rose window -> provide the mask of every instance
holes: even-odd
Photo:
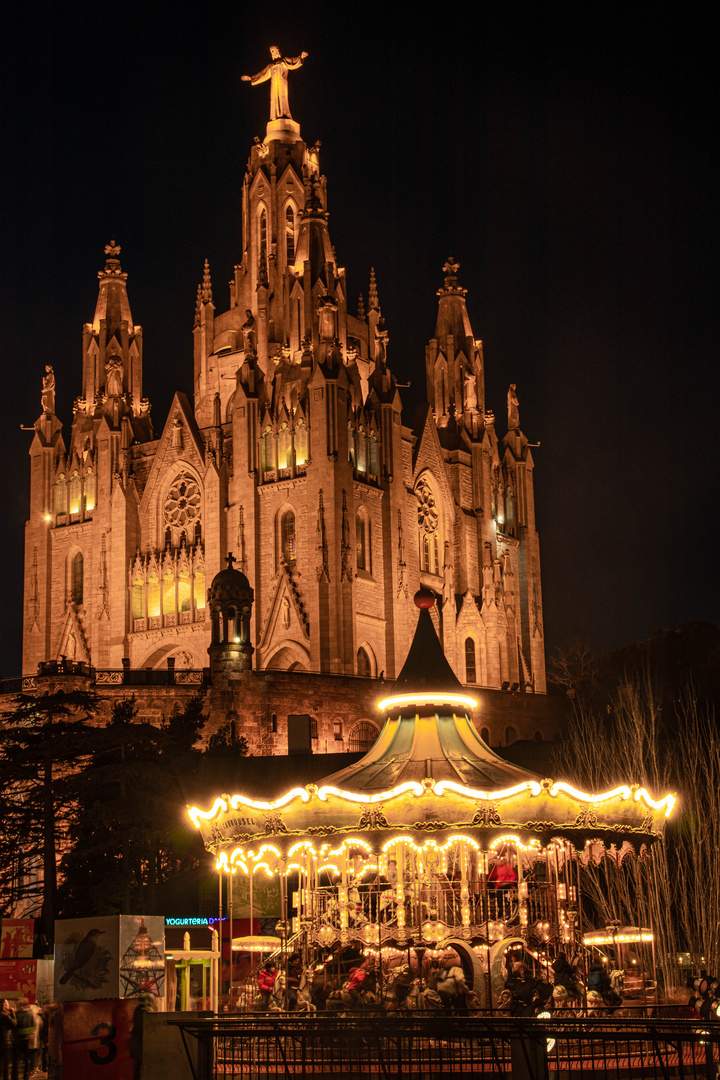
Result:
[[[432,533],[436,532],[438,527],[438,513],[435,498],[429,486],[425,483],[421,482],[416,489],[416,493],[418,504],[418,524],[421,532]]]
[[[179,528],[194,524],[200,518],[201,506],[201,495],[197,482],[191,477],[187,475],[181,475],[175,481],[169,490],[164,509],[165,520],[168,525]]]

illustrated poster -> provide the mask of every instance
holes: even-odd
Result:
[[[164,996],[165,966],[164,936],[165,932],[164,916],[120,916],[120,924],[119,970],[120,984],[119,993],[121,997],[131,997],[147,994],[159,997]]]
[[[2,927],[0,933],[0,958],[4,959],[11,958],[31,958],[33,953],[34,919],[4,919],[2,921]]]
[[[0,998],[16,999],[26,996],[31,1003],[36,1001],[36,983],[37,961],[31,958],[16,958],[12,959],[0,959]]]
[[[55,923],[55,1000],[59,1002],[86,1001],[119,996],[119,934],[118,917],[96,917],[88,919],[61,920]]]

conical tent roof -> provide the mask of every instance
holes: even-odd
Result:
[[[657,801],[637,785],[622,785],[601,794],[585,794],[567,782],[541,778],[502,759],[483,743],[471,719],[475,701],[465,693],[445,658],[428,610],[435,598],[422,589],[415,597],[420,613],[414,641],[394,689],[398,692],[378,703],[386,721],[376,743],[360,761],[315,783],[292,789],[280,798],[266,801],[241,795],[217,797],[210,809],[188,808],[192,822],[201,830],[206,847],[216,853],[219,867],[246,866],[246,862],[266,858],[268,849],[281,861],[298,849],[313,850],[317,857],[337,843],[361,843],[368,850],[380,847],[402,836],[418,844],[441,843],[463,831],[477,846],[489,849],[497,838],[510,833],[536,848],[559,836],[583,850],[588,840],[599,840],[607,845],[628,840],[637,848],[659,837],[676,800],[671,794]]]

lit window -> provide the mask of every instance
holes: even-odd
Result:
[[[189,575],[187,571],[182,571],[178,579],[178,610],[182,612],[190,611],[191,607],[191,593]]]
[[[64,476],[60,476],[55,487],[55,511],[56,515],[63,515],[67,512],[66,493],[66,486]]]
[[[278,469],[285,469],[290,467],[290,434],[288,425],[285,421],[281,426],[278,436]]]
[[[150,577],[148,583],[148,617],[156,617],[160,615],[160,585],[157,575],[153,573]]]
[[[194,578],[194,591],[195,609],[200,610],[205,609],[206,603],[205,574],[204,569],[200,568],[195,571]]]
[[[69,487],[69,512],[72,514],[79,514],[81,506],[81,481],[76,470],[71,479]]]
[[[132,587],[132,619],[139,619],[144,617],[144,608],[143,583],[142,578],[139,577],[134,580]]]
[[[308,436],[307,427],[303,420],[299,420],[296,425],[295,430],[295,457],[297,466],[303,466],[307,464],[309,454],[308,447]]]
[[[292,510],[287,510],[283,515],[281,521],[281,550],[284,561],[288,564],[293,564],[296,560],[296,537],[295,516]]]
[[[96,478],[92,469],[88,469],[85,482],[85,508],[88,513],[95,508],[96,500]]]
[[[163,582],[163,615],[175,614],[175,578],[169,571],[164,577]]]

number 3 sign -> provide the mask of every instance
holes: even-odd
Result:
[[[91,1080],[133,1080],[137,1058],[141,1051],[142,1042],[137,1033],[133,1039],[133,1028],[142,1005],[136,999],[122,999],[67,1003],[63,1004],[63,1032],[62,1053],[63,1075]]]

